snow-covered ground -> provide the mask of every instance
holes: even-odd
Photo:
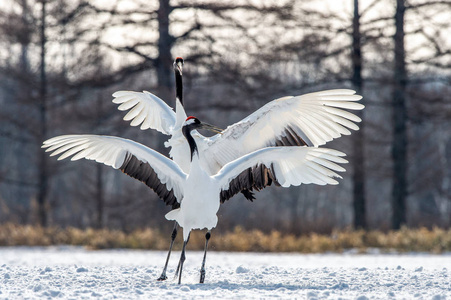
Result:
[[[174,252],[169,267],[169,281],[157,282],[167,253],[158,251],[141,251],[119,250],[91,251],[78,247],[54,247],[46,248],[8,247],[0,249],[0,299],[66,298],[73,299],[99,298],[106,299],[116,298],[121,299],[200,299],[242,299],[295,298],[304,299],[451,299],[451,254],[438,255],[420,254],[355,254],[351,252],[343,254],[312,254],[314,255],[209,252],[207,259],[206,284],[197,284],[202,256],[201,252],[188,251],[181,286],[172,279],[180,252]]]

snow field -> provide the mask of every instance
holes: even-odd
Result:
[[[275,298],[288,299],[428,299],[439,300],[451,298],[451,254],[436,255],[424,254],[355,254],[351,252],[343,254],[319,254],[241,253],[209,252],[207,256],[206,284],[199,284],[199,270],[203,252],[188,251],[181,285],[177,285],[173,277],[180,252],[174,252],[170,262],[167,281],[162,282],[155,281],[160,275],[167,253],[160,251],[113,250],[89,251],[79,247],[51,247],[47,248],[13,247],[0,248],[0,299],[41,299],[45,298],[78,299],[100,298],[105,299],[169,299],[173,298],[182,299],[271,299]]]

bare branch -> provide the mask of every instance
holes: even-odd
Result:
[[[119,47],[117,46],[113,46],[109,44],[103,43],[99,44],[101,45],[112,50],[114,50],[118,52],[126,52],[135,54],[142,58],[146,61],[150,61],[155,62],[155,59],[150,57],[147,55],[138,50],[138,47],[143,46],[149,46],[149,44],[147,43],[138,43],[134,45],[130,46]]]
[[[441,5],[450,6],[451,8],[451,2],[447,0],[442,0],[434,1],[430,0],[430,1],[415,4],[411,5],[406,5],[406,9],[409,10],[416,10],[424,7],[427,6]]]
[[[86,87],[107,87],[112,86],[118,83],[123,81],[127,78],[133,75],[143,71],[155,68],[156,63],[156,59],[149,58],[143,62],[125,67],[122,68],[118,71],[95,79],[89,78],[70,84],[70,86],[75,88]]]
[[[376,5],[381,2],[379,1],[381,0],[373,0],[373,2],[372,2],[364,9],[360,12],[360,18],[361,18],[367,13]]]

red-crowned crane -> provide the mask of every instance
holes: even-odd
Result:
[[[317,146],[322,145],[331,140],[350,133],[349,129],[358,130],[358,126],[352,122],[361,122],[360,118],[343,109],[359,110],[365,107],[361,104],[355,102],[362,98],[351,90],[330,90],[293,97],[284,97],[270,102],[243,120],[227,128],[222,134],[209,138],[204,137],[194,130],[192,136],[196,143],[197,150],[203,154],[199,156],[199,163],[208,175],[214,175],[227,163],[259,149],[272,146]],[[141,93],[126,91],[120,91],[113,94],[115,98],[113,102],[119,104],[118,110],[130,110],[123,119],[131,121],[132,126],[141,125],[141,129],[151,128],[172,136],[165,145],[171,148],[170,155],[185,173],[189,173],[191,160],[189,145],[182,132],[182,124],[186,117],[183,105],[183,94],[182,75],[183,59],[179,57],[174,61],[174,68],[176,83],[176,113],[166,103],[156,96],[148,92]],[[177,231],[176,223],[171,238],[170,248],[165,266],[159,280],[166,280],[166,271],[172,247]],[[248,200],[253,200],[252,190],[261,188],[257,184],[240,190]],[[152,188],[149,182],[132,174],[128,174],[143,181]],[[168,196],[160,190],[156,192],[164,199]],[[206,233],[206,246],[210,237],[210,232]],[[173,208],[178,206],[178,202],[172,202]]]
[[[92,135],[63,135],[45,141],[43,147],[54,155],[60,155],[59,160],[72,156],[72,161],[83,158],[97,161],[121,170],[125,173],[146,183],[169,205],[179,203],[180,207],[172,210],[166,215],[167,219],[177,221],[182,228],[184,241],[178,269],[178,281],[180,285],[185,257],[185,249],[192,229],[208,229],[203,261],[201,267],[201,283],[205,277],[205,259],[211,229],[215,227],[218,220],[216,215],[221,203],[243,190],[252,188],[261,189],[274,183],[283,187],[310,183],[322,185],[329,184],[338,184],[334,177],[342,178],[336,173],[346,171],[338,163],[348,163],[343,157],[344,153],[330,149],[304,146],[296,147],[265,147],[242,156],[229,162],[220,168],[214,176],[201,164],[203,153],[197,142],[193,131],[200,129],[220,130],[212,126],[201,122],[197,118],[188,117],[182,127],[182,133],[189,146],[190,170],[187,174],[174,161],[143,145],[130,140],[116,137]],[[235,130],[235,138],[239,138],[239,132]]]
[[[124,117],[125,121],[131,120],[130,126],[139,126],[143,130],[151,128],[172,137],[165,143],[166,147],[171,148],[170,153],[170,157],[181,167],[184,172],[188,173],[190,168],[189,149],[188,144],[182,133],[181,129],[184,121],[187,117],[184,109],[183,96],[183,67],[184,61],[182,57],[177,57],[174,61],[173,66],[175,78],[176,96],[176,109],[175,113],[165,102],[158,97],[148,92],[118,91],[113,94],[113,102],[119,104],[118,109],[122,111],[130,110]],[[175,222],[173,230],[171,234],[171,240],[166,262],[161,275],[157,280],[167,280],[166,272],[174,241],[177,235],[177,222]],[[241,191],[247,200],[253,201],[254,197],[251,191],[246,189]],[[206,139],[206,138],[197,132],[198,139]],[[211,175],[212,175],[220,169],[213,169]]]
[[[273,146],[320,146],[333,139],[350,133],[349,129],[358,130],[358,126],[352,122],[361,122],[360,118],[344,109],[355,110],[363,109],[363,105],[355,102],[362,98],[351,90],[331,90],[308,94],[300,96],[280,98],[269,103],[248,117],[228,128],[223,135],[207,138],[196,131],[192,132],[201,153],[200,163],[210,176],[216,174],[223,165],[239,157],[264,147]],[[181,167],[184,172],[188,173],[190,165],[189,146],[182,133],[182,125],[187,116],[184,109],[182,80],[184,60],[180,57],[176,57],[173,65],[176,85],[176,112],[158,97],[148,92],[119,91],[113,94],[113,103],[120,104],[117,109],[129,112],[123,118],[127,121],[131,121],[130,125],[139,127],[143,130],[152,128],[172,137],[165,143],[165,147],[171,147],[170,154],[171,158]],[[170,246],[166,262],[159,280],[166,280],[166,271],[175,237],[177,233],[177,222],[172,232]],[[241,190],[246,199],[253,201],[254,197],[251,191],[255,188]]]

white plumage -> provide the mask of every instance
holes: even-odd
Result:
[[[131,121],[130,126],[139,126],[143,130],[151,128],[172,137],[165,143],[166,147],[171,148],[170,153],[171,158],[186,172],[189,172],[189,150],[188,145],[181,132],[182,125],[187,117],[183,106],[177,96],[176,103],[176,112],[170,107],[160,98],[146,91],[141,92],[125,91],[118,91],[113,94],[113,102],[119,104],[118,109],[122,111],[129,110],[123,119],[127,121]]]
[[[338,184],[334,177],[342,178],[335,172],[342,172],[346,170],[336,163],[346,163],[347,161],[343,159],[344,153],[330,149],[310,147],[269,147],[255,151],[230,162],[221,168],[217,174],[211,176],[200,166],[199,159],[202,154],[193,156],[190,173],[186,174],[176,163],[159,153],[139,143],[119,137],[91,135],[63,135],[45,141],[43,145],[47,152],[51,152],[51,156],[60,155],[58,160],[72,156],[71,160],[76,160],[84,158],[108,165],[116,169],[125,169],[128,155],[132,155],[137,158],[141,164],[148,164],[154,171],[157,177],[155,180],[164,185],[168,191],[172,191],[181,207],[168,213],[168,218],[177,220],[184,229],[184,239],[187,240],[189,232],[193,229],[210,229],[216,226],[216,214],[220,204],[220,191],[227,191],[232,180],[245,170],[259,165],[263,165],[274,172],[274,178],[284,187],[312,183],[321,185],[330,184]]]
[[[172,210],[166,215],[167,219],[176,220],[183,229],[184,245],[180,262],[179,284],[183,267],[185,248],[191,230],[207,228],[209,231],[217,225],[217,214],[220,204],[245,188],[250,188],[255,185],[262,188],[269,185],[274,181],[284,187],[310,183],[323,185],[328,184],[338,184],[334,177],[342,178],[336,173],[345,171],[338,163],[348,162],[342,158],[345,154],[335,150],[305,146],[299,147],[269,147],[258,150],[238,158],[224,165],[217,174],[212,176],[202,167],[200,160],[202,153],[198,151],[196,142],[191,133],[206,126],[193,117],[189,117],[182,128],[182,133],[186,138],[191,149],[190,154],[192,159],[189,174],[185,173],[175,162],[155,151],[141,144],[129,140],[116,137],[91,135],[68,135],[56,137],[45,141],[43,145],[47,152],[52,152],[51,156],[60,155],[59,160],[72,156],[72,160],[84,158],[97,161],[121,170],[127,174],[144,182],[156,192],[166,203],[176,207],[175,202],[179,203],[180,207]],[[202,268],[204,274],[205,255]],[[203,278],[201,274],[201,283]]]
[[[235,160],[227,164],[214,176],[209,176],[205,170],[200,167],[197,156],[195,156],[191,165],[191,171],[186,180],[184,187],[185,196],[181,203],[181,207],[170,212],[166,215],[167,219],[176,220],[184,230],[184,240],[187,241],[190,230],[207,228],[209,230],[215,227],[217,223],[216,214],[220,205],[220,192],[229,189],[230,182],[245,170],[260,165],[273,169],[275,177],[282,187],[295,186],[312,183],[321,185],[330,184],[338,184],[334,177],[342,178],[335,171],[342,172],[346,170],[336,163],[348,163],[343,157],[344,153],[332,149],[304,147],[271,147],[258,150]]]
[[[120,104],[117,109],[123,111],[129,110],[129,112],[122,118],[127,121],[132,120],[130,126],[136,126],[141,125],[139,128],[143,130],[151,128],[168,135],[172,134],[175,125],[177,120],[174,111],[165,102],[158,97],[148,92],[144,91],[142,93],[130,91],[118,91],[113,94],[113,103]]]
[[[320,146],[342,135],[350,135],[349,129],[356,130],[360,128],[353,122],[361,122],[360,118],[344,109],[360,110],[365,107],[357,102],[363,97],[355,95],[355,91],[346,89],[337,89],[318,92],[292,97],[285,97],[271,101],[247,117],[224,130],[222,135],[218,135],[208,138],[194,131],[193,135],[201,153],[200,163],[209,174],[214,174],[228,162],[251,152],[265,147],[276,146],[303,145],[295,142],[303,141],[307,146]],[[187,142],[181,132],[181,123],[176,121],[186,117],[183,107],[177,100],[177,114],[160,99],[148,92],[116,92],[113,102],[122,104],[118,107],[122,110],[138,107],[139,115],[136,111],[131,115],[127,115],[123,119],[131,120],[133,125],[137,126],[141,124],[141,128],[153,128],[163,133],[173,135],[165,145],[172,148],[170,152],[171,157],[181,166],[184,171],[188,173],[190,160]],[[161,114],[165,122],[160,121],[157,114]],[[151,111],[155,107],[156,111]]]
[[[119,170],[127,161],[127,156],[132,155],[143,164],[150,164],[157,176],[159,181],[166,186],[168,191],[173,191],[176,198],[181,200],[183,197],[181,183],[185,180],[187,176],[178,165],[163,155],[141,144],[131,140],[112,136],[94,135],[62,135],[46,140],[42,147],[47,148],[45,152],[51,152],[50,156],[60,155],[57,160],[61,160],[72,156],[71,161],[79,160],[83,158],[107,165]]]

